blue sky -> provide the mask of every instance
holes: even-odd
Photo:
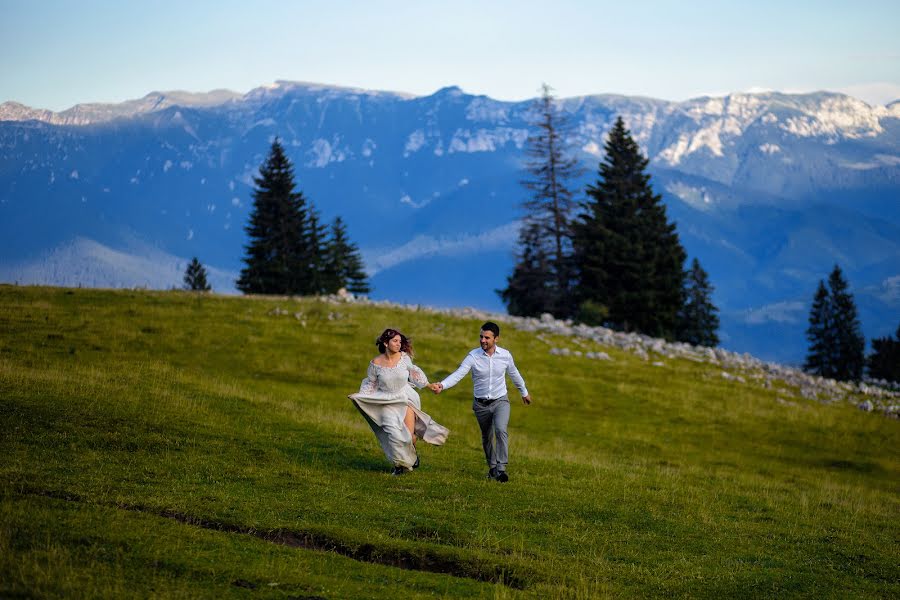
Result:
[[[774,2],[651,1],[452,1],[322,0],[295,1],[49,0],[0,0],[0,102],[14,100],[36,108],[62,110],[80,102],[117,102],[160,90],[207,91],[221,87],[241,92],[281,79],[427,94],[447,85],[458,85],[468,92],[509,100],[534,97],[542,81],[550,83],[560,97],[612,92],[677,100],[760,88],[787,91],[837,90],[849,92],[868,101],[883,103],[900,95],[900,2],[879,0]]]

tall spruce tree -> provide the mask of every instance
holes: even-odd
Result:
[[[857,315],[857,310],[852,295],[848,290],[848,285],[839,266],[836,264],[828,279],[828,288],[820,281],[810,313],[807,337],[810,343],[808,354],[803,368],[807,371],[821,376],[844,381],[861,379],[865,362],[865,342]]]
[[[332,224],[330,234],[326,242],[323,260],[323,271],[322,276],[326,293],[334,293],[342,288],[346,288],[346,280],[343,275],[345,262],[347,241],[346,236],[346,229],[340,216]]]
[[[835,379],[844,381],[861,380],[865,363],[865,340],[861,332],[861,327],[857,314],[857,309],[852,294],[839,266],[835,266],[829,277],[829,284],[833,317],[834,336],[835,342],[833,361],[835,366]]]
[[[371,289],[364,271],[362,259],[357,248],[347,237],[346,226],[341,218],[337,217],[332,224],[330,238],[326,246],[325,271],[329,289],[327,291],[332,293],[344,288],[354,294],[368,294]]]
[[[372,288],[364,269],[364,265],[361,256],[355,250],[348,256],[347,272],[347,282],[346,289],[355,295],[366,295],[370,293]]]
[[[528,175],[521,183],[532,195],[523,203],[526,213],[520,233],[517,255],[518,262],[506,288],[498,292],[511,314],[532,315],[549,312],[559,317],[571,316],[575,308],[572,298],[573,273],[571,234],[571,220],[574,203],[571,181],[579,176],[581,171],[575,158],[570,155],[564,138],[569,125],[563,113],[556,107],[550,86],[543,84],[542,94],[533,107],[533,129],[526,142],[526,168]]]
[[[609,323],[614,328],[674,339],[684,299],[684,264],[686,254],[680,242],[674,223],[669,222],[661,196],[653,193],[647,168],[648,163],[620,117],[616,120],[605,145],[605,155],[599,166],[599,176],[596,184],[588,186],[582,213],[574,226],[574,242],[578,300],[607,307]]]
[[[310,203],[307,207],[306,227],[304,228],[305,246],[307,250],[305,266],[308,274],[306,293],[315,294],[326,294],[336,292],[337,288],[332,289],[328,271],[327,256],[328,249],[327,228],[321,221],[319,213]]]
[[[277,138],[272,144],[268,157],[261,167],[259,176],[255,177],[254,204],[246,230],[250,242],[246,247],[245,265],[237,282],[238,289],[247,294],[307,294],[316,292],[314,271],[309,270],[315,259],[316,248],[312,247],[307,229],[308,214],[306,201],[302,193],[295,191],[293,168]]]
[[[544,312],[550,312],[556,304],[556,288],[553,279],[546,276],[551,271],[550,262],[542,242],[541,227],[536,223],[526,221],[520,230],[516,264],[513,273],[508,279],[506,288],[498,291],[510,314],[521,316],[537,316]]]
[[[834,345],[832,320],[834,315],[830,297],[824,281],[820,280],[813,301],[809,317],[809,325],[806,335],[810,345],[803,367],[805,371],[825,377],[833,377],[833,366],[831,360],[831,350]]]
[[[185,272],[183,280],[184,285],[184,289],[191,291],[199,291],[203,292],[212,290],[207,280],[207,273],[205,268],[199,261],[196,256],[192,260],[188,265]]]
[[[872,351],[867,360],[868,377],[900,383],[900,327],[899,325],[894,340],[889,336],[882,338],[876,338],[872,340]]]
[[[690,269],[685,280],[684,303],[679,318],[677,340],[695,345],[713,347],[717,346],[719,342],[717,331],[719,326],[718,309],[712,302],[711,296],[713,288],[708,279],[708,275],[702,268],[697,258],[694,258]]]

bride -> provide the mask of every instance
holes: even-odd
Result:
[[[432,445],[443,445],[449,433],[448,429],[432,420],[430,416],[421,410],[421,402],[418,394],[412,386],[420,388],[430,385],[423,371],[412,363],[412,345],[410,340],[397,330],[388,328],[375,340],[380,353],[369,364],[366,378],[362,381],[359,393],[348,395],[374,432],[387,458],[394,465],[391,475],[400,475],[420,466],[415,446],[418,437]]]

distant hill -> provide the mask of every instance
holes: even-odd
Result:
[[[375,287],[374,297],[447,306],[469,305],[494,310],[502,307],[495,293],[510,272],[523,192],[520,185],[522,146],[528,134],[528,102],[502,102],[449,87],[426,97],[284,81],[240,95],[225,91],[197,94],[158,91],[138,100],[113,105],[83,104],[57,114],[8,102],[0,106],[0,280],[111,286],[167,287],[180,284],[180,269],[194,255],[219,274],[217,290],[228,291],[241,265],[252,180],[274,136],[280,137],[296,166],[298,185],[329,220],[343,215],[352,238],[362,247]],[[840,263],[858,300],[866,337],[892,333],[900,320],[900,103],[874,107],[845,95],[824,92],[799,95],[777,93],[741,94],[676,102],[610,94],[559,100],[574,125],[569,138],[587,170],[581,185],[594,181],[606,133],[617,116],[622,116],[651,161],[654,189],[663,194],[690,256],[697,256],[709,272],[722,313],[723,346],[786,362],[802,360],[808,307],[818,280]]]

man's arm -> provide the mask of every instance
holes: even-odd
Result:
[[[474,361],[470,354],[468,353],[456,371],[437,384],[438,388],[434,390],[437,394],[444,389],[450,388],[455,385],[471,370]]]
[[[522,395],[523,401],[526,405],[531,403],[531,398],[528,392],[523,378],[515,365],[512,353],[509,354],[508,373],[510,378],[516,387]]]

